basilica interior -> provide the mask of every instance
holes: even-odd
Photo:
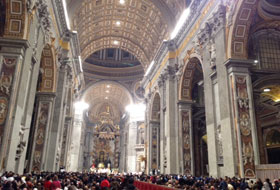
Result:
[[[11,171],[19,173],[46,171],[54,172],[62,170],[72,172],[106,168],[117,173],[180,174],[199,176],[260,178],[280,176],[280,4],[278,0],[0,0],[0,172]]]

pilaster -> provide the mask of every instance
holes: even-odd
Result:
[[[68,163],[66,169],[68,171],[75,172],[79,171],[79,156],[81,151],[81,147],[80,143],[82,135],[83,121],[83,111],[76,109],[78,110],[75,110],[73,125],[72,131],[71,142],[69,150],[69,154],[67,160]]]
[[[149,159],[150,167],[150,171],[155,171],[156,173],[159,169],[160,170],[160,133],[160,123],[156,121],[150,121],[149,124],[149,132],[150,134],[149,143],[150,141],[149,145],[150,153],[149,151],[150,156]]]
[[[174,66],[167,66],[167,68],[165,72],[166,80],[166,109],[164,121],[165,125],[166,148],[166,169],[165,173],[170,174],[178,173],[177,168],[177,152],[175,147],[177,147],[177,140],[178,136],[176,134],[176,122],[175,118],[176,106],[176,95],[175,91],[177,90],[175,87],[175,70]]]
[[[178,103],[179,117],[179,130],[180,138],[178,146],[180,151],[180,162],[179,164],[182,169],[181,174],[185,174],[192,175],[194,174],[194,150],[193,139],[192,118],[192,106],[193,102],[191,101],[179,101]]]
[[[28,155],[29,161],[28,165],[29,171],[39,171],[44,170],[46,161],[46,157],[48,154],[47,149],[48,135],[51,127],[53,114],[53,109],[54,105],[55,95],[54,93],[37,93],[35,113],[36,113],[35,118],[34,124],[31,128],[31,136],[28,138],[30,139],[29,143],[30,149],[31,147],[30,155]]]
[[[254,111],[252,88],[251,77],[250,78],[249,68],[253,63],[252,61],[238,60],[229,59],[225,64],[226,68],[227,66],[229,80],[231,100],[232,115],[234,122],[233,124],[235,133],[236,147],[237,161],[238,173],[240,177],[255,178],[255,165],[259,163],[258,147],[258,143],[257,139],[255,118]]]
[[[166,141],[165,128],[166,122],[165,124],[166,106],[166,87],[165,78],[162,74],[159,79],[158,83],[160,98],[160,120],[159,133],[160,138],[159,143],[159,159],[160,173],[165,173],[166,165]]]
[[[137,123],[135,122],[130,122],[128,130],[128,136],[127,153],[127,172],[135,172],[136,170],[136,149],[135,149],[137,137]]]
[[[46,155],[47,159],[47,161],[44,169],[47,171],[57,171],[59,167],[59,163],[61,148],[60,137],[62,136],[62,132],[64,124],[65,112],[65,105],[64,103],[67,92],[66,90],[67,80],[67,72],[69,72],[69,67],[67,63],[67,59],[63,59],[65,60],[61,60],[61,64],[58,76],[58,81],[57,88],[56,97],[53,114],[53,119],[51,129],[49,135],[49,139],[47,148],[48,154]]]
[[[20,94],[19,87],[20,81],[23,74],[22,70],[23,68],[23,63],[25,63],[26,51],[30,45],[27,40],[17,40],[0,38],[0,47],[1,45],[0,54],[0,104],[1,108],[0,123],[0,144],[1,148],[0,153],[1,170],[16,171],[16,163],[21,156],[25,149],[26,145],[24,137],[24,132],[20,123],[22,114],[24,110],[23,106],[23,102],[19,101]]]

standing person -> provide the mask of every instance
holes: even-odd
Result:
[[[272,184],[271,184],[269,179],[267,178],[263,184],[264,190],[272,190],[273,189]]]
[[[58,181],[58,177],[56,174],[53,178],[53,181],[51,185],[51,190],[54,190],[61,189],[61,185],[59,179]]]
[[[52,184],[50,176],[47,176],[46,181],[44,183],[44,190],[51,190],[51,186]]]
[[[108,188],[109,190],[110,186],[110,183],[107,178],[107,175],[106,177],[105,175],[104,180],[103,179],[100,185],[101,189],[105,189]]]
[[[275,180],[274,183],[275,187],[274,188],[275,190],[279,190],[280,189],[280,185],[278,180]]]
[[[131,177],[128,179],[128,183],[126,187],[125,186],[125,190],[138,190],[134,185],[134,181],[133,177]]]
[[[263,186],[263,184],[261,180],[262,179],[258,179],[254,185],[253,185],[252,189],[255,190],[261,190]]]

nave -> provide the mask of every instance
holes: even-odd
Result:
[[[45,172],[88,172],[117,174],[124,173],[155,175],[210,176],[235,181],[235,178],[270,180],[279,179],[280,173],[280,3],[275,0],[78,0],[0,0],[0,173],[13,172],[17,175]]]

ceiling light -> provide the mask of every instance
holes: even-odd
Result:
[[[114,41],[113,42],[114,45],[119,45],[119,41],[116,40]]]
[[[121,25],[121,22],[120,21],[116,21],[116,25],[119,26]]]
[[[266,92],[270,92],[271,90],[268,88],[266,88],[262,91]]]
[[[181,29],[183,25],[188,17],[190,13],[190,9],[188,8],[184,10],[176,25],[174,30],[171,34],[170,38],[173,39],[177,36],[178,33]]]
[[[108,100],[108,97],[105,97],[106,100]]]
[[[109,93],[109,90],[104,91],[107,93]]]
[[[125,0],[120,0],[120,2],[119,0],[120,4],[125,4]]]
[[[105,87],[109,88],[112,86],[108,85]]]
[[[258,60],[254,60],[254,63],[257,64],[258,62]]]

